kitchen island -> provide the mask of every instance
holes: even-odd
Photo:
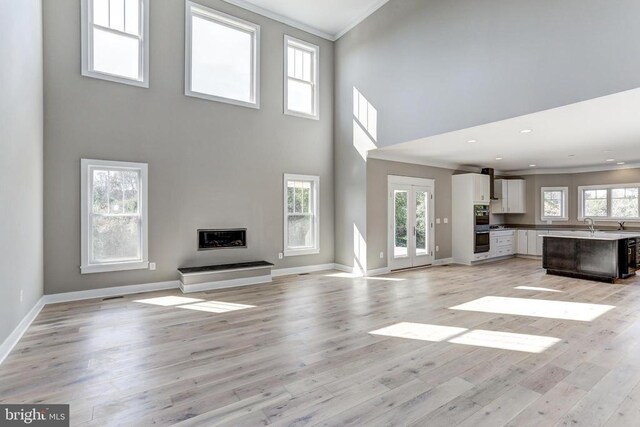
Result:
[[[613,283],[617,279],[622,279],[635,275],[638,256],[637,242],[640,237],[638,233],[621,233],[576,231],[578,232],[558,232],[543,236],[543,267],[551,274],[588,279]]]

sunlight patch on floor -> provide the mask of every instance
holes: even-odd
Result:
[[[384,328],[369,332],[369,334],[420,340],[436,342],[440,342],[460,334],[468,330],[465,328],[407,322],[402,322]]]
[[[466,328],[407,322],[402,322],[387,327],[369,332],[369,334],[376,335],[433,342],[441,342],[446,341],[450,343],[532,353],[541,353],[560,341],[560,338],[506,332],[482,330],[470,330]]]
[[[474,330],[449,340],[452,343],[500,349],[533,353],[541,353],[562,340],[561,339],[553,337],[531,335],[527,334],[520,334],[496,331],[478,330]]]
[[[200,311],[215,313],[223,313],[240,310],[251,308],[255,308],[257,306],[240,304],[222,302],[218,301],[207,301],[186,305],[177,306],[179,308]]]
[[[192,303],[201,302],[205,300],[201,299],[191,298],[186,297],[172,296],[166,296],[164,297],[159,297],[139,300],[135,300],[134,302],[161,306],[174,306],[187,304]]]
[[[524,286],[517,286],[513,288],[519,290],[523,290],[540,291],[545,292],[562,293],[563,291],[547,288],[540,287]]]
[[[449,309],[492,313],[516,315],[569,320],[584,321],[592,321],[615,307],[610,305],[569,302],[549,300],[517,298],[488,296],[453,307]]]

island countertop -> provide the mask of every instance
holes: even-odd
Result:
[[[640,237],[640,233],[634,232],[607,232],[597,231],[592,234],[588,231],[571,231],[555,232],[551,231],[548,235],[542,235],[543,238],[562,238],[577,239],[600,240],[606,240],[613,241]]]

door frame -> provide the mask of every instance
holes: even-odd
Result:
[[[435,260],[435,197],[436,193],[435,180],[423,178],[393,175],[388,175],[387,184],[387,227],[386,231],[387,247],[387,267],[392,270],[392,265],[394,249],[394,234],[393,230],[394,224],[394,207],[395,207],[392,187],[396,186],[415,187],[426,187],[430,189],[433,199],[429,205],[428,216],[428,222],[430,226],[429,243],[431,263]],[[410,256],[411,262],[405,267],[396,267],[396,269],[407,268],[413,267],[413,257]],[[409,243],[407,246],[409,252]],[[424,264],[429,266],[429,263]]]

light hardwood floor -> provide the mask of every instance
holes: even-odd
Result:
[[[443,266],[397,273],[378,278],[350,278],[331,272],[281,278],[271,284],[185,295],[175,291],[140,294],[112,300],[94,300],[46,306],[0,369],[0,403],[71,403],[72,425],[93,426],[199,425],[206,426],[312,425],[521,426],[585,425],[638,426],[640,421],[640,281],[630,280],[614,285],[544,275],[538,261],[515,259],[475,267]],[[556,337],[560,341],[539,353],[491,348],[505,344],[500,339],[479,341],[475,345],[375,335],[369,332],[404,322],[523,334],[525,345],[529,336]],[[610,305],[616,307],[591,321],[554,318],[544,311],[531,315],[456,310],[451,307],[488,296],[522,298]],[[221,313],[193,310],[195,302],[163,299],[159,302],[183,304],[164,306],[139,301],[170,296],[255,306]],[[216,312],[238,307],[216,304],[204,305]],[[561,292],[519,289],[515,286],[547,288]]]

